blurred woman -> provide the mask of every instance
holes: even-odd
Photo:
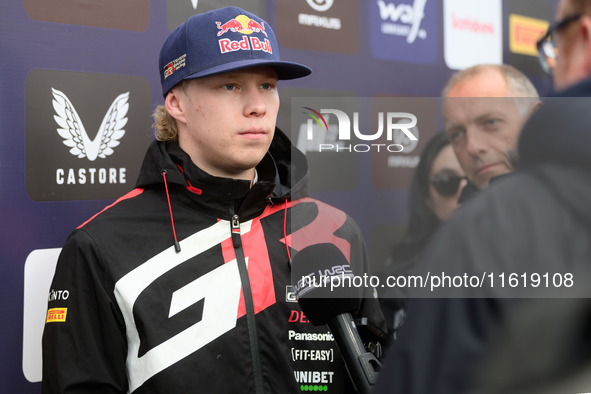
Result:
[[[403,274],[411,268],[420,258],[429,240],[441,222],[447,219],[458,206],[458,200],[467,181],[465,174],[458,161],[446,133],[441,132],[431,139],[426,146],[414,174],[409,192],[410,218],[404,237],[393,249],[383,274],[384,278],[391,275],[396,276]],[[402,323],[404,319],[403,299],[389,298],[387,292],[381,300],[383,312],[390,332],[395,334],[396,330]]]

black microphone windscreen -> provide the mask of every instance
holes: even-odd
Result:
[[[343,253],[333,244],[323,243],[306,247],[297,253],[292,260],[291,280],[301,309],[309,321],[316,326],[325,324],[330,318],[343,313],[354,313],[360,308],[360,289],[354,286],[354,275],[350,265]]]

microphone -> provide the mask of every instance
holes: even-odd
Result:
[[[377,370],[382,365],[371,352],[366,351],[356,326],[351,315],[359,309],[361,304],[360,295],[360,289],[353,285],[354,274],[345,256],[334,244],[324,243],[306,247],[297,253],[292,261],[291,281],[301,309],[311,323],[315,326],[327,324],[342,355],[349,375],[358,393],[370,393],[372,385],[376,383],[378,376]]]

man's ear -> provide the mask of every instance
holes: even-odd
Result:
[[[541,100],[538,100],[530,107],[527,113],[525,120],[526,122],[542,105],[543,104]]]
[[[579,25],[578,23],[580,37],[584,46],[584,57],[585,55],[584,63],[585,71],[587,75],[591,74],[591,16],[587,15],[583,15],[581,18]]]
[[[186,123],[186,119],[184,110],[182,104],[181,104],[183,97],[180,96],[184,94],[181,89],[172,88],[167,94],[165,101],[165,106],[168,112],[177,122]]]

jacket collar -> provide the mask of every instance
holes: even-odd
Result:
[[[562,92],[558,96],[545,98],[541,107],[532,116],[525,125],[520,137],[519,146],[520,166],[543,162],[557,162],[582,166],[591,169],[591,134],[588,129],[591,122],[591,78]]]
[[[267,205],[293,198],[307,195],[308,169],[305,156],[294,147],[289,140],[280,130],[276,129],[275,136],[268,152],[257,166],[258,182],[250,188],[250,181],[238,180],[212,176],[197,167],[177,143],[153,141],[146,154],[137,182],[135,187],[164,187],[162,172],[165,171],[168,185],[171,195],[189,208],[223,219],[229,219],[235,214],[239,214],[242,220],[248,220],[261,214]],[[298,164],[291,162],[295,158]],[[278,165],[274,160],[278,157]]]
[[[555,93],[556,97],[591,97],[591,78],[588,78],[564,90]]]

